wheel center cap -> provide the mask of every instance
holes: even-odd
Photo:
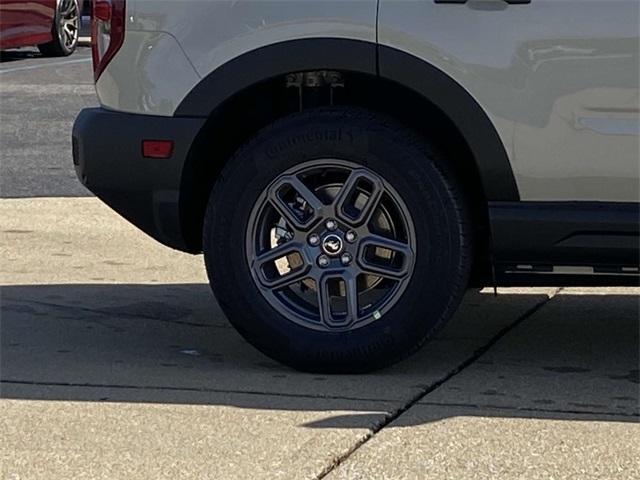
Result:
[[[323,240],[321,245],[323,250],[327,255],[334,256],[338,255],[342,252],[343,248],[343,240],[339,236],[334,234],[331,234],[326,236]]]

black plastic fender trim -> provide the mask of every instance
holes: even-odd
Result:
[[[445,73],[422,59],[387,46],[378,46],[372,42],[348,39],[328,38],[310,38],[283,42],[259,48],[237,57],[210,73],[184,98],[173,116],[179,117],[207,117],[227,100],[252,85],[290,73],[308,70],[331,69],[367,74],[389,80],[416,92],[440,109],[452,120],[467,142],[475,158],[487,199],[491,201],[516,201],[520,199],[512,169],[505,149],[489,117],[471,95],[459,84]]]

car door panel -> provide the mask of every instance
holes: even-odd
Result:
[[[493,122],[508,154],[522,200],[555,201],[614,201],[637,202],[639,198],[639,103],[638,59],[640,2],[636,0],[532,0],[530,4],[510,5],[501,0],[472,0],[462,4],[437,3],[432,0],[414,1],[380,0],[379,41],[383,45],[406,51],[439,68],[463,86],[478,102]]]
[[[45,43],[51,40],[52,21],[55,15],[56,0],[0,0],[0,47],[5,48],[11,48]]]

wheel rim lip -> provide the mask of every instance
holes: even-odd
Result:
[[[361,164],[336,158],[323,158],[303,162],[281,173],[265,187],[253,206],[248,219],[245,236],[245,262],[256,288],[273,309],[289,320],[306,328],[327,333],[337,333],[355,330],[368,325],[384,316],[389,310],[395,306],[402,297],[412,279],[417,256],[415,230],[414,222],[404,201],[395,188],[380,174]],[[268,192],[282,177],[290,175],[298,175],[319,167],[348,169],[350,172],[354,170],[367,170],[382,180],[385,192],[390,196],[396,208],[401,215],[404,229],[406,230],[408,246],[413,253],[410,259],[410,263],[407,267],[408,273],[405,278],[397,280],[392,288],[383,295],[382,303],[379,308],[371,308],[368,314],[360,318],[353,324],[343,327],[334,326],[330,328],[301,313],[299,307],[284,304],[282,300],[283,295],[277,293],[278,288],[267,288],[263,286],[252,265],[253,260],[257,257],[256,244],[261,226],[260,221],[265,215],[265,210],[270,204],[268,197]],[[317,305],[321,309],[323,305]]]
[[[57,32],[59,41],[66,50],[71,50],[77,43],[79,36],[80,20],[78,4],[73,0],[61,0],[58,4],[58,11],[57,15],[58,27]],[[71,24],[74,28],[70,36],[66,31],[64,27]],[[68,3],[69,5],[68,12],[64,12],[63,7]]]

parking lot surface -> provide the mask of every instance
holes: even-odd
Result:
[[[488,290],[469,292],[454,319],[429,345],[405,362],[372,375],[336,376],[302,374],[277,364],[253,349],[231,328],[209,291],[201,258],[168,250],[145,236],[88,193],[75,179],[70,154],[70,128],[78,109],[96,104],[86,49],[69,59],[52,61],[24,51],[0,62],[1,154],[0,261],[0,471],[2,479],[299,478],[363,479],[384,478],[625,479],[640,478],[639,301],[637,288],[563,288],[501,289],[497,298]]]

